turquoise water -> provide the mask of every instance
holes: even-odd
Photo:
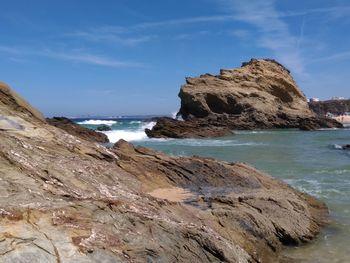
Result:
[[[222,138],[210,139],[148,139],[142,131],[146,126],[151,127],[153,123],[136,120],[115,120],[118,121],[110,126],[115,130],[107,133],[113,143],[121,137],[135,144],[157,149],[169,154],[186,156],[191,155],[201,155],[231,162],[235,161],[246,162],[284,181],[298,189],[315,196],[326,202],[330,210],[331,222],[329,226],[325,228],[317,240],[310,244],[299,248],[290,249],[287,253],[303,262],[350,262],[350,151],[339,150],[337,146],[350,143],[350,129],[336,130],[326,130],[311,132],[306,132],[294,130],[237,131],[234,135]],[[90,128],[97,127],[90,124]]]

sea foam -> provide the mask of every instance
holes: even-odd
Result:
[[[78,122],[78,124],[83,125],[105,125],[112,126],[112,125],[117,123],[117,121],[111,120],[84,120],[86,121]]]
[[[145,140],[148,138],[145,132],[143,131],[147,128],[150,129],[157,123],[153,122],[149,122],[142,125],[138,129],[134,130],[127,129],[123,130],[118,130],[106,131],[102,132],[107,135],[110,142],[113,143],[117,142],[121,139],[123,139],[127,141],[138,141]]]

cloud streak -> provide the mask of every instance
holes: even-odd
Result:
[[[152,35],[130,36],[126,36],[122,33],[118,32],[112,27],[102,27],[100,28],[95,28],[91,30],[87,31],[79,31],[74,33],[66,34],[66,36],[71,37],[82,39],[89,41],[96,42],[105,42],[111,44],[119,44],[125,46],[135,46],[142,43],[147,42],[156,37],[156,36]]]
[[[236,20],[252,25],[258,30],[258,39],[256,40],[256,44],[264,48],[271,50],[274,54],[282,63],[287,65],[292,71],[301,76],[306,74],[305,72],[303,59],[300,53],[299,44],[300,46],[300,37],[299,39],[290,32],[287,24],[281,19],[281,15],[275,7],[275,0],[269,0],[261,1],[257,0],[243,1],[235,0],[227,0],[226,3],[232,11]]]
[[[320,62],[325,62],[341,60],[350,60],[350,51],[346,51],[342,52],[336,53],[326,56],[311,60],[310,63],[310,64]]]
[[[112,67],[146,67],[141,63],[127,61],[123,61],[115,59],[93,54],[85,52],[79,50],[67,52],[68,51],[59,51],[48,49],[30,49],[19,47],[0,46],[0,52],[15,55],[22,59],[22,57],[36,56],[37,57],[44,57],[58,60],[69,61],[87,64],[94,65]]]
[[[310,15],[327,15],[327,19],[335,19],[350,15],[350,6],[337,6],[322,8],[317,8],[299,11],[292,11],[284,12],[278,11],[275,7],[275,0],[265,0],[267,1],[255,0],[244,1],[238,0],[220,0],[231,8],[232,13],[209,16],[188,17],[159,21],[154,21],[144,22],[128,26],[103,26],[82,30],[64,35],[66,36],[91,42],[97,42],[110,45],[116,44],[128,47],[133,47],[153,40],[159,38],[158,34],[148,33],[161,28],[169,29],[173,27],[198,24],[207,24],[239,21],[247,23],[256,27],[262,35],[258,41],[258,45],[273,51],[277,58],[288,65],[291,70],[300,75],[305,75],[304,63],[301,54],[301,47],[304,34],[305,20],[305,16]],[[299,16],[303,17],[299,36],[295,36],[289,31],[288,26],[283,19],[290,17],[297,17]],[[239,38],[247,40],[248,32],[246,32],[242,35],[243,31],[236,30],[231,33]],[[188,33],[182,33],[173,38],[178,40],[190,38]]]

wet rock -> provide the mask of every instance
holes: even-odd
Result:
[[[231,130],[227,126],[219,125],[210,125],[210,120],[206,121],[198,120],[190,122],[179,121],[179,120],[168,118],[164,118],[157,118],[155,121],[157,122],[155,126],[151,129],[145,129],[145,133],[150,137],[157,138],[191,138],[214,137],[219,137],[231,134],[233,134]]]
[[[299,128],[301,130],[310,131],[317,130],[323,128],[343,128],[343,125],[335,120],[333,119],[321,116],[320,117],[312,118],[307,118],[300,121]]]
[[[350,144],[346,144],[348,145],[344,145],[343,144],[342,149],[346,150],[350,150]]]
[[[94,142],[103,143],[108,143],[109,141],[108,137],[105,134],[83,127],[69,119],[64,117],[54,117],[52,118],[47,118],[46,120],[49,124],[61,129],[65,130],[68,133],[82,139]]]
[[[213,159],[197,157],[172,157],[150,149],[134,146],[121,140],[111,149],[74,136],[63,130],[40,120],[26,109],[7,102],[12,101],[11,95],[1,93],[0,104],[1,125],[7,128],[0,131],[0,262],[247,262],[279,262],[284,247],[302,244],[314,238],[326,220],[328,212],[325,204],[306,194],[298,192],[287,185],[245,164],[220,162]]]
[[[245,63],[239,69],[222,69],[217,76],[206,74],[198,77],[186,79],[186,84],[182,86],[179,95],[182,104],[178,114],[186,122],[175,124],[169,121],[164,121],[158,125],[154,126],[154,132],[147,133],[150,137],[163,135],[168,137],[177,136],[182,133],[189,137],[201,137],[198,133],[202,132],[200,124],[207,123],[206,130],[211,130],[210,126],[219,127],[222,131],[226,126],[228,130],[237,129],[260,129],[283,128],[300,128],[312,130],[322,127],[343,127],[338,122],[316,116],[314,112],[310,110],[307,100],[287,69],[276,61],[269,59],[253,59]],[[170,133],[170,129],[177,125],[181,126],[181,132]],[[222,136],[219,132],[218,136]]]
[[[101,125],[97,127],[96,130],[99,131],[111,131],[112,130],[110,126],[106,125]]]

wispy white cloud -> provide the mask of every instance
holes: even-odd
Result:
[[[0,46],[0,52],[18,56],[17,59],[23,59],[23,57],[31,57],[29,56],[44,57],[59,60],[71,61],[75,62],[88,64],[95,65],[113,67],[145,67],[145,65],[136,62],[124,61],[93,54],[81,50],[63,51],[59,51],[45,48],[43,49],[31,49],[19,47]]]
[[[275,6],[275,0],[267,0],[263,1],[257,0],[244,1],[236,0],[227,0],[226,4],[232,11],[236,20],[249,24],[255,27],[258,31],[257,36],[256,43],[262,47],[271,50],[278,60],[285,64],[295,73],[299,75],[305,75],[305,71],[304,67],[303,58],[301,55],[298,42],[299,39],[291,33],[288,27],[288,24],[284,22]]]
[[[302,22],[300,28],[300,32],[299,37],[297,41],[297,50],[299,50],[300,46],[302,43],[304,36],[305,20],[305,16],[302,17]]]
[[[336,19],[348,16],[350,16],[350,6],[333,6],[331,7],[317,8],[309,9],[301,11],[295,11],[279,12],[279,17],[283,18],[284,17],[304,16],[307,15],[320,15],[327,14],[327,17],[332,19]]]
[[[162,27],[182,25],[189,24],[206,23],[213,22],[225,22],[230,21],[241,20],[241,14],[226,15],[228,14],[223,14],[221,15],[205,16],[191,17],[167,20],[162,21],[146,22],[140,23],[132,26],[129,28],[134,30],[139,29],[145,29],[157,27]],[[300,11],[296,11],[282,12],[276,10],[272,13],[266,13],[263,15],[267,18],[278,18],[298,16],[302,16],[314,14],[322,14],[326,13],[334,18],[338,18],[350,15],[350,6],[334,6],[336,7],[317,8]],[[250,7],[254,9],[261,7],[266,8],[276,1],[268,0],[264,1],[256,0],[247,1],[235,0],[226,0],[226,2],[233,2],[236,7],[243,6]],[[264,10],[260,10],[261,12]]]
[[[128,27],[109,27],[110,30],[114,30],[118,29],[119,33],[122,32],[127,32],[131,30],[145,29],[161,27],[174,26],[189,24],[205,23],[214,22],[223,22],[241,20],[242,17],[241,14],[233,14],[231,15],[224,14],[220,15],[189,17],[160,21],[148,22],[141,23]],[[334,18],[338,18],[350,15],[350,6],[334,6],[336,7],[317,8],[300,11],[294,11],[282,12],[275,9],[273,13],[266,13],[263,15],[267,18],[282,18],[287,17],[302,16],[314,14],[322,14],[326,13]],[[264,1],[256,0],[247,1],[235,0],[225,0],[225,2],[234,2],[233,5],[239,8],[246,7],[251,8],[256,11],[262,11],[259,13],[262,13],[264,9],[256,10],[260,8],[270,8],[275,1],[269,0]],[[104,29],[108,29],[108,27],[104,27]]]
[[[251,0],[247,1],[237,0],[222,0],[220,1],[228,3],[235,12],[232,14],[223,14],[208,16],[187,17],[160,21],[154,21],[144,22],[128,26],[117,26],[113,25],[97,27],[66,34],[66,36],[73,37],[89,41],[101,42],[111,44],[118,44],[126,46],[135,46],[158,38],[158,36],[153,34],[145,34],[145,32],[161,28],[169,29],[171,27],[181,26],[193,24],[204,24],[237,21],[243,21],[260,27],[261,30],[270,31],[274,31],[274,35],[282,39],[287,35],[288,37],[285,42],[290,40],[300,46],[301,41],[297,39],[288,32],[288,26],[283,22],[283,18],[310,15],[326,14],[328,18],[339,18],[350,15],[350,6],[340,6],[321,8],[317,8],[299,11],[294,11],[282,12],[277,10],[274,6],[275,0],[269,0],[264,1],[258,0]],[[178,34],[178,38],[189,38],[188,33]],[[237,37],[242,37],[242,32],[237,31]],[[298,64],[296,60],[293,64]],[[264,42],[271,43],[268,41],[264,40]],[[303,69],[299,68],[300,72]]]
[[[118,44],[126,46],[135,46],[142,43],[147,42],[156,37],[155,35],[151,35],[129,36],[123,34],[125,33],[118,32],[112,27],[102,27],[100,28],[96,28],[86,31],[80,31],[73,33],[66,34],[66,36],[73,37],[90,41],[97,42],[106,42],[110,44]]]
[[[251,32],[249,30],[243,29],[235,29],[237,30],[232,30],[228,32],[227,33],[237,38],[242,40],[246,40],[250,38],[251,36]]]
[[[309,64],[320,62],[328,62],[333,61],[346,60],[350,60],[350,51],[343,51],[345,52],[340,52],[331,54],[327,56],[321,57],[314,59],[310,60]]]
[[[68,53],[58,52],[58,53],[51,51],[48,51],[41,53],[41,55],[49,57],[56,59],[79,62],[88,64],[104,66],[113,67],[141,67],[145,66],[140,63],[131,62],[127,61],[122,61],[105,57],[92,54],[84,53]]]
[[[212,22],[222,22],[235,20],[235,17],[231,15],[218,15],[216,16],[201,16],[195,17],[183,18],[168,20],[152,22],[146,22],[134,25],[134,26],[130,27],[135,30],[146,29],[158,27],[162,27],[175,26],[189,24],[205,23]]]

